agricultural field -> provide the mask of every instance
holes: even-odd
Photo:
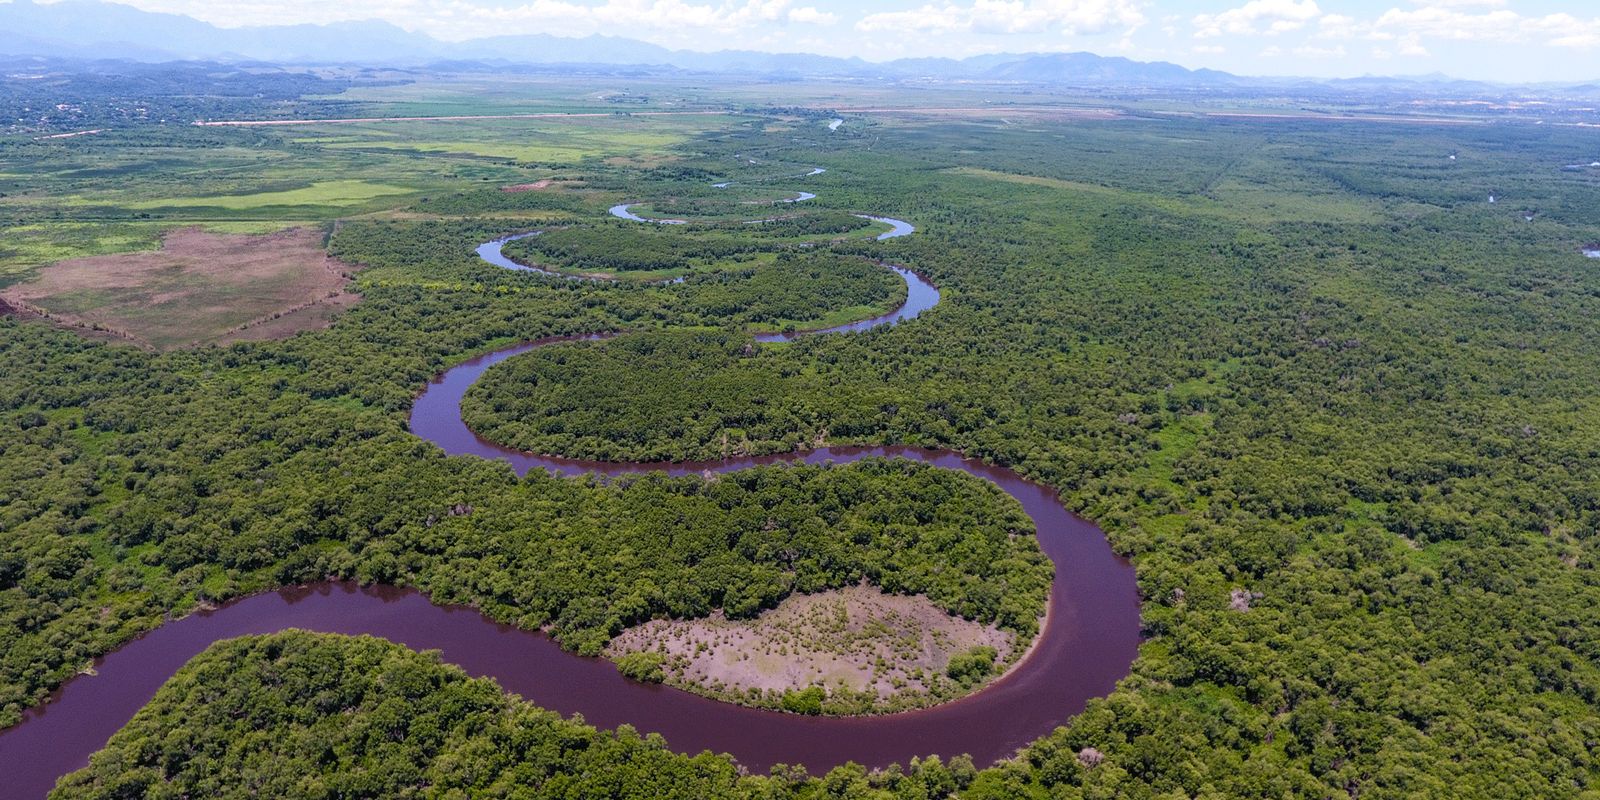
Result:
[[[214,127],[156,136],[119,131],[66,139],[9,141],[0,147],[0,214],[14,221],[0,250],[0,280],[12,280],[60,259],[106,254],[128,249],[154,249],[165,231],[198,225],[218,233],[261,232],[397,211],[431,195],[458,192],[467,185],[512,186],[546,180],[583,163],[608,160],[643,166],[667,163],[677,157],[673,146],[710,131],[740,124],[722,115],[652,118],[602,117],[254,128]]]
[[[0,301],[60,323],[161,349],[248,338],[275,337],[301,330],[326,326],[332,314],[360,299],[345,290],[356,269],[325,255],[325,232],[315,228],[298,228],[259,236],[208,233],[198,229],[177,229],[166,234],[159,250],[65,260],[52,265],[38,279],[0,291]]]
[[[542,120],[483,120],[448,122],[411,122],[310,126],[295,129],[289,143],[315,146],[319,149],[376,153],[381,155],[440,156],[462,160],[497,161],[524,164],[570,165],[601,155],[617,163],[651,166],[671,160],[673,146],[695,136],[728,126],[731,118],[717,113],[648,118],[608,116]]]
[[[1027,508],[976,471],[1008,468],[1095,525],[1084,534],[1127,560],[1130,664],[1079,706],[1056,708],[1017,753],[743,771],[736,754],[685,754],[641,726],[566,719],[436,656],[368,638],[294,632],[221,640],[194,658],[56,796],[206,795],[246,783],[280,795],[352,785],[351,794],[563,792],[698,797],[1592,797],[1600,784],[1600,632],[1595,625],[1600,421],[1600,264],[1582,251],[1600,240],[1600,175],[1592,130],[1481,119],[1435,123],[1221,115],[1234,106],[942,89],[906,93],[889,113],[887,91],[843,82],[696,87],[690,79],[470,77],[322,92],[301,102],[346,117],[602,112],[605,116],[258,126],[133,126],[68,139],[0,139],[0,297],[27,312],[0,317],[0,726],[0,750],[41,722],[26,713],[101,655],[201,608],[326,580],[411,589],[545,642],[625,691],[682,692],[818,718],[926,704],[929,716],[982,704],[1029,645],[1092,622],[1088,609],[1047,617],[1059,573]],[[416,433],[421,399],[457,368],[479,369],[453,410],[470,445],[566,464],[561,476],[467,453]],[[894,325],[764,344],[753,333],[834,326],[898,306],[907,289],[880,264],[904,264],[938,288],[939,304]],[[969,458],[971,472],[891,458],[808,464],[754,462],[825,447],[925,447]],[[507,269],[477,257],[480,244],[532,231],[504,253],[566,275]],[[907,219],[917,234],[880,241],[858,213]],[[606,472],[599,462],[676,462],[680,474]],[[683,116],[612,113],[624,88],[651,110],[715,111]],[[617,219],[610,209],[630,202],[681,227]],[[719,473],[697,462],[750,457],[752,468]]]

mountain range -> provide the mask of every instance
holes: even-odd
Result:
[[[104,0],[66,0],[50,3],[16,0],[0,3],[0,57],[38,57],[151,62],[196,61],[242,63],[349,65],[477,71],[594,69],[745,73],[770,79],[820,77],[869,79],[995,82],[1115,89],[1273,92],[1288,89],[1334,94],[1503,97],[1521,87],[1456,80],[1441,75],[1407,78],[1377,77],[1337,80],[1247,77],[1164,62],[1144,62],[1085,53],[988,54],[961,59],[911,58],[882,62],[799,53],[773,53],[747,50],[695,51],[670,49],[634,39],[596,35],[578,38],[542,34],[497,36],[457,42],[444,41],[378,20],[339,23],[223,28],[186,16],[146,11]],[[1588,85],[1543,88],[1564,95],[1595,96],[1600,88]]]
[[[879,63],[801,53],[772,53],[742,50],[703,52],[670,49],[638,40],[605,36],[573,38],[539,34],[498,36],[459,42],[445,42],[377,20],[328,24],[222,28],[185,16],[144,11],[129,6],[95,0],[69,0],[46,4],[16,0],[0,5],[0,55],[133,60],[150,62],[184,60],[385,66],[423,66],[444,62],[484,65],[596,64],[652,66],[702,72],[743,72],[769,75],[986,80],[1063,84],[1163,86],[1178,85],[1226,85],[1239,80],[1226,73],[1082,53],[984,55],[966,59],[918,58]]]

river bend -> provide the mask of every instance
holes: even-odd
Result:
[[[434,649],[473,675],[489,677],[536,704],[608,729],[623,724],[664,735],[673,750],[727,752],[755,773],[778,763],[805,764],[814,774],[850,760],[874,767],[907,762],[912,756],[971,754],[980,767],[1003,758],[1062,724],[1127,673],[1140,641],[1139,601],[1132,566],[1113,552],[1099,529],[1065,509],[1054,490],[1024,479],[1010,470],[951,452],[909,447],[825,447],[807,452],[699,463],[607,463],[522,453],[476,436],[460,418],[462,396],[490,366],[533,349],[594,336],[540,340],[507,347],[461,363],[434,379],[414,403],[409,423],[412,432],[452,454],[506,460],[520,475],[537,468],[557,473],[615,475],[651,471],[680,475],[725,472],[773,463],[846,463],[869,457],[904,458],[988,479],[1019,501],[1036,526],[1040,547],[1056,566],[1047,624],[1024,661],[976,694],[930,708],[880,716],[839,718],[801,716],[728,704],[667,686],[640,683],[623,678],[611,662],[565,652],[546,635],[490,621],[471,608],[435,605],[413,589],[333,583],[288,588],[242,599],[165,624],[95,661],[95,673],[70,680],[0,736],[0,767],[7,776],[7,796],[43,797],[59,776],[83,766],[181,666],[217,640],[297,628],[330,633],[376,635],[415,649]],[[939,290],[911,270],[886,264],[908,283],[907,301],[895,311],[876,318],[817,331],[756,336],[760,342],[783,341],[797,336],[860,331],[910,320],[939,304]],[[499,253],[512,236],[479,246],[483,260],[510,269],[529,270]],[[908,235],[916,228],[894,218],[860,215],[892,226],[879,240]]]

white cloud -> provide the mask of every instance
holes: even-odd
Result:
[[[1251,0],[1242,6],[1214,14],[1198,14],[1191,20],[1198,38],[1209,38],[1225,34],[1246,35],[1262,33],[1259,24],[1266,24],[1265,33],[1278,34],[1298,29],[1319,16],[1321,12],[1315,0]]]
[[[1600,46],[1600,25],[1592,24],[1585,29],[1552,38],[1548,43],[1554,46],[1578,49],[1593,49]]]
[[[1412,4],[1418,6],[1447,8],[1454,7],[1502,7],[1507,5],[1507,0],[1411,0]]]
[[[1294,48],[1293,53],[1297,56],[1304,58],[1320,59],[1331,58],[1343,58],[1347,56],[1347,52],[1343,46],[1336,46],[1332,48],[1323,48],[1307,45]]]
[[[947,2],[938,6],[927,4],[918,9],[867,14],[854,27],[863,32],[880,31],[969,32],[988,33],[1029,33],[1055,29],[1071,34],[1095,34],[1114,29],[1140,26],[1146,21],[1138,3],[1133,0],[975,0],[970,6]]]
[[[1337,14],[1327,14],[1318,19],[1318,35],[1327,38],[1336,38],[1340,39],[1354,37],[1360,29],[1360,24],[1353,17]]]
[[[1399,55],[1411,57],[1424,57],[1429,55],[1429,51],[1422,45],[1420,36],[1416,34],[1408,34],[1400,37],[1397,41],[1397,51]]]
[[[1219,45],[1194,45],[1191,49],[1192,52],[1198,54],[1222,54],[1226,52],[1226,48]]]
[[[1525,16],[1508,9],[1475,13],[1459,11],[1440,5],[1430,5],[1416,10],[1389,9],[1370,24],[1369,39],[1400,39],[1402,54],[1426,54],[1422,39],[1439,39],[1457,41],[1546,44],[1570,47],[1588,47],[1600,42],[1600,17],[1581,19],[1565,12],[1539,16]],[[1405,53],[1408,47],[1417,53]]]
[[[559,35],[583,35],[599,32],[637,35],[647,33],[670,35],[690,30],[730,33],[775,24],[829,25],[837,22],[837,15],[811,6],[792,7],[791,0],[716,0],[707,3],[690,0],[530,0],[514,5],[495,5],[479,0],[344,0],[335,4],[316,0],[124,0],[143,10],[182,14],[227,27],[309,22],[321,24],[346,21],[383,19],[411,30],[426,30],[448,40],[509,33],[551,33]]]
[[[1374,19],[1363,21],[1345,15],[1329,14],[1318,19],[1317,38],[1339,40],[1364,40],[1393,43],[1395,47],[1374,51],[1375,57],[1386,58],[1396,55],[1418,57],[1430,55],[1425,41],[1435,40],[1552,46],[1579,49],[1600,49],[1600,17],[1581,18],[1568,13],[1528,16],[1503,8],[1501,0],[1412,0],[1418,9],[1391,8]],[[1467,7],[1489,8],[1489,10],[1463,11]]]
[[[837,22],[837,16],[830,12],[821,11],[814,7],[807,6],[799,8],[790,9],[787,18],[792,22],[807,24],[831,25]]]

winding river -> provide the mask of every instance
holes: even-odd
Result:
[[[1046,625],[1026,658],[997,681],[973,695],[931,708],[882,716],[838,718],[802,716],[747,708],[621,677],[612,662],[569,654],[542,633],[492,622],[471,608],[434,605],[415,590],[328,582],[255,595],[167,623],[95,661],[95,674],[74,677],[0,736],[0,769],[6,776],[6,797],[43,797],[61,775],[84,766],[180,666],[218,640],[295,628],[334,633],[375,635],[415,649],[434,649],[473,675],[490,677],[532,702],[603,728],[625,724],[664,735],[673,750],[727,752],[758,774],[776,763],[805,764],[814,774],[850,760],[873,767],[906,762],[913,756],[970,754],[980,766],[997,761],[1054,729],[1126,675],[1140,640],[1139,600],[1132,566],[1114,554],[1099,529],[1067,511],[1054,491],[1005,469],[952,452],[908,447],[827,447],[807,452],[699,463],[606,463],[527,454],[478,437],[460,418],[460,399],[490,366],[538,347],[597,336],[552,338],[515,345],[463,362],[432,381],[412,406],[410,430],[451,454],[507,460],[520,475],[537,468],[559,473],[616,475],[652,470],[678,475],[725,472],[774,463],[846,463],[869,457],[903,458],[967,473],[991,481],[1019,501],[1036,526],[1039,544],[1056,569]],[[940,302],[938,289],[909,269],[885,264],[908,283],[907,303],[888,315],[817,331],[758,335],[759,342],[782,341],[796,336],[860,331],[912,319]],[[504,258],[499,249],[512,236],[479,246],[485,260],[510,269],[531,269]],[[866,217],[892,226],[879,239],[910,235],[916,228],[892,217]]]

